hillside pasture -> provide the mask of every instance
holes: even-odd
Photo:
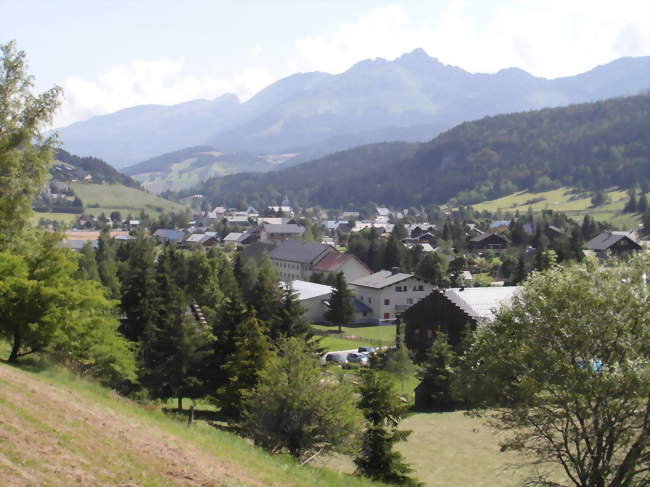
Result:
[[[187,207],[140,190],[119,184],[106,185],[100,184],[87,184],[78,182],[70,185],[84,205],[84,213],[96,215],[103,213],[107,215],[114,211],[119,211],[124,218],[129,213],[136,218],[142,209],[151,215],[157,215],[163,212],[181,212],[187,210]]]

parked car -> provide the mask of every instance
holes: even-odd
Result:
[[[335,363],[344,364],[348,362],[346,358],[342,354],[338,353],[328,353],[325,357],[325,361],[327,362],[331,362]]]
[[[367,355],[370,356],[374,355],[376,352],[375,348],[371,347],[363,347],[363,346],[358,348],[358,353],[362,353]]]
[[[361,353],[356,353],[352,352],[347,355],[347,361],[350,363],[358,363],[362,365],[367,365],[369,361],[369,359],[368,355]]]

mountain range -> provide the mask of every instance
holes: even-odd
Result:
[[[121,168],[164,154],[195,146],[210,146],[210,152],[264,155],[288,154],[294,156],[288,163],[297,163],[358,145],[392,140],[425,141],[460,123],[490,115],[572,104],[638,93],[650,88],[650,57],[622,58],[579,75],[554,79],[539,78],[517,68],[504,69],[494,74],[470,73],[460,68],[443,64],[419,48],[392,61],[379,58],[359,62],[343,73],[336,75],[318,72],[295,74],[275,82],[244,103],[230,93],[213,100],[197,100],[170,106],[156,105],[138,106],[79,122],[58,130],[65,149],[78,154],[91,154]]]
[[[568,106],[494,116],[463,123],[425,143],[400,142],[372,144],[331,154],[321,159],[265,174],[245,173],[210,179],[188,190],[187,194],[201,193],[213,205],[253,205],[257,207],[279,202],[285,194],[301,207],[320,206],[326,208],[354,209],[372,203],[401,208],[444,203],[454,198],[457,204],[469,204],[500,197],[521,190],[544,191],[565,186],[591,191],[617,186],[625,189],[639,184],[643,191],[650,191],[650,93]]]

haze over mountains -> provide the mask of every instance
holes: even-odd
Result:
[[[291,75],[267,87],[245,103],[241,103],[235,95],[224,95],[214,100],[197,100],[171,106],[150,105],[134,107],[73,124],[58,131],[66,150],[79,154],[99,157],[120,168],[166,153],[193,146],[205,145],[221,153],[299,154],[292,162],[304,161],[321,155],[367,143],[396,140],[409,141],[428,141],[438,133],[462,122],[491,115],[591,101],[637,93],[650,88],[650,57],[622,58],[579,75],[554,79],[537,78],[517,68],[504,69],[494,74],[472,74],[460,68],[442,64],[419,48],[392,61],[381,59],[363,60],[337,76],[318,72]]]

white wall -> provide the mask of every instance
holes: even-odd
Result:
[[[373,309],[372,317],[374,321],[385,321],[394,320],[400,312],[404,311],[425,297],[433,291],[433,286],[414,277],[411,277],[400,282],[386,287],[382,289],[377,289],[351,285],[351,288],[355,289],[355,295],[361,302]],[[397,291],[398,287],[406,290]]]

